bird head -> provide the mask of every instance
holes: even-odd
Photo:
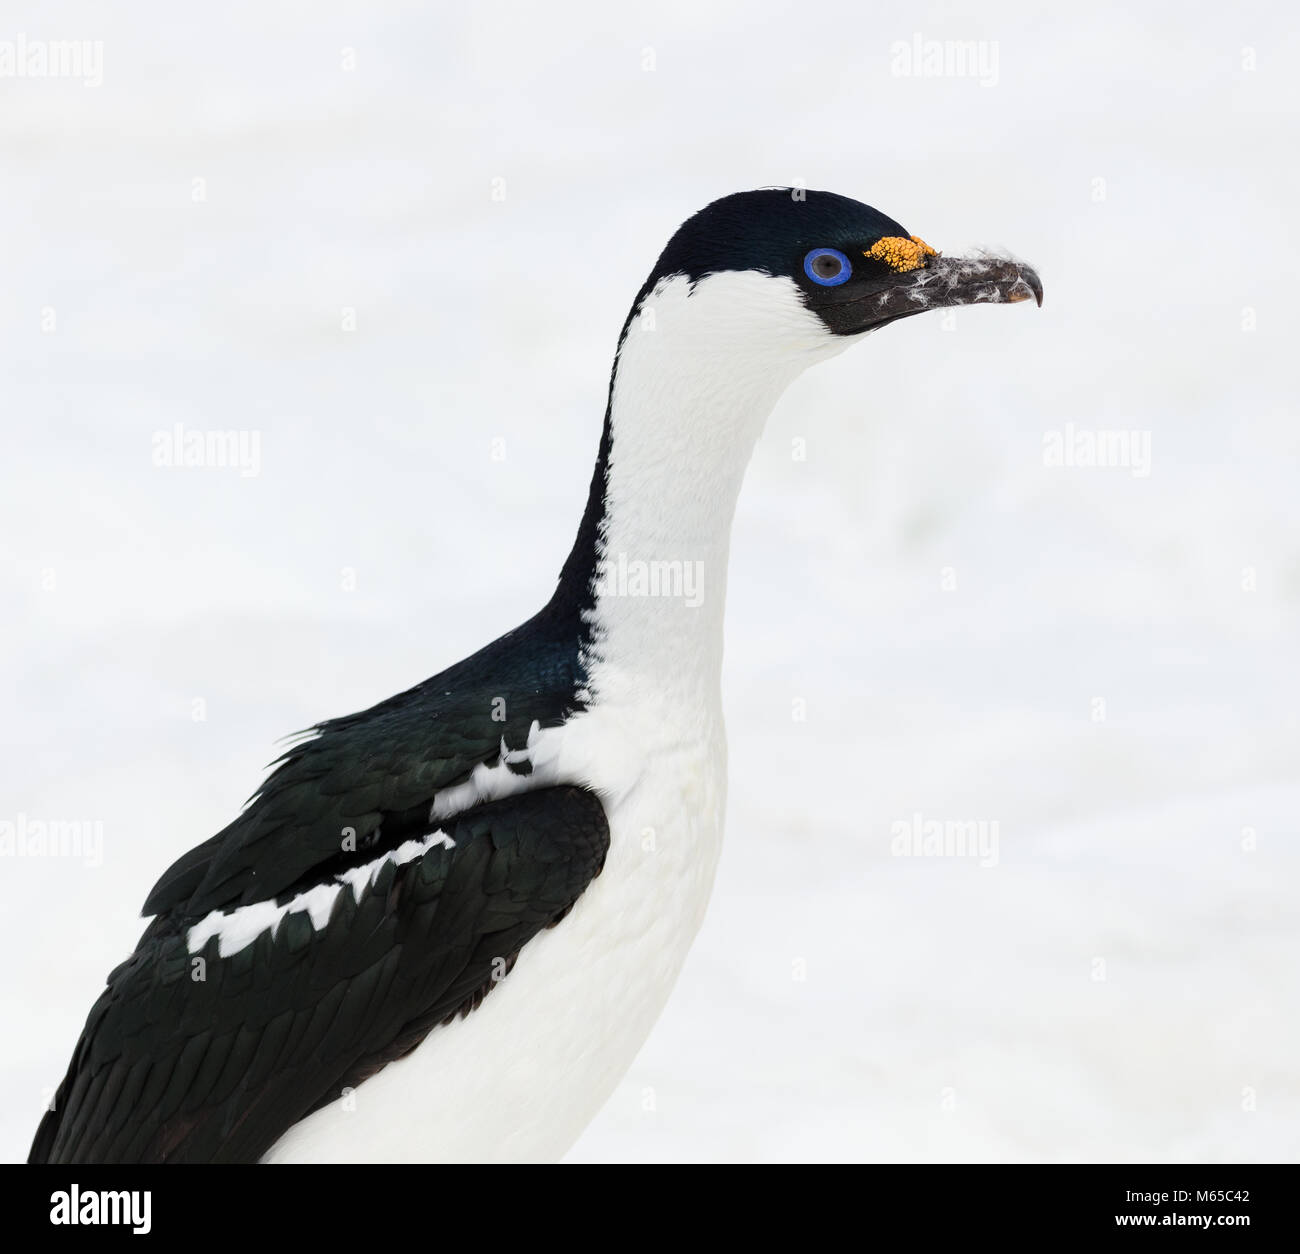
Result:
[[[689,284],[689,296],[710,309],[708,318],[691,319],[699,348],[715,352],[727,338],[744,341],[747,347],[771,354],[790,353],[803,364],[843,348],[854,339],[913,314],[955,306],[1042,301],[1042,285],[1033,268],[1012,258],[989,255],[946,257],[896,221],[865,204],[830,192],[772,187],[734,194],[715,201],[688,219],[672,237],[642,290],[637,308],[652,304],[667,285]]]

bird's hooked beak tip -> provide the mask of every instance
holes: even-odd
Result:
[[[1021,268],[1019,279],[1008,289],[1005,299],[1007,303],[1016,303],[1031,299],[1035,301],[1037,306],[1041,308],[1043,301],[1043,290],[1041,281],[1035,271],[1026,266]]]

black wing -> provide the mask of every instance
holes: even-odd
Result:
[[[438,845],[400,867],[390,860],[358,897],[344,884],[326,926],[317,932],[305,912],[287,914],[275,931],[223,959],[215,936],[197,956],[188,954],[185,938],[194,910],[174,909],[153,921],[131,958],[111,973],[30,1153],[33,1163],[257,1161],[290,1126],[417,1045],[434,1026],[474,1007],[527,941],[567,912],[602,867],[609,842],[608,820],[597,796],[579,787],[550,787],[482,805],[437,826],[455,841],[453,849]]]

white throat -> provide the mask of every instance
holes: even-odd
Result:
[[[716,702],[721,673],[722,635],[731,526],[746,467],[768,416],[788,384],[809,365],[840,352],[851,340],[833,335],[803,303],[793,282],[748,271],[718,273],[693,282],[680,276],[660,281],[631,318],[620,353],[611,392],[611,447],[599,559],[590,671],[594,695],[643,699],[648,683],[663,698]]]

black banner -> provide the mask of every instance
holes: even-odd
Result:
[[[1273,1165],[903,1165],[751,1166],[752,1183],[741,1181],[736,1166],[581,1168],[541,1171],[518,1167],[404,1165],[249,1168],[83,1167],[9,1167],[0,1177],[9,1240],[103,1239],[106,1235],[167,1241],[208,1240],[244,1233],[258,1241],[270,1238],[360,1240],[384,1246],[383,1226],[392,1223],[414,1240],[424,1216],[439,1215],[429,1235],[491,1216],[498,1239],[502,1219],[531,1231],[555,1203],[573,1202],[565,1226],[584,1215],[593,1220],[591,1171],[599,1172],[600,1226],[606,1240],[618,1240],[609,1222],[621,1214],[638,1235],[658,1224],[670,1230],[697,1226],[702,1216],[731,1237],[755,1228],[770,1238],[784,1222],[797,1224],[805,1240],[828,1225],[847,1225],[857,1244],[889,1239],[897,1230],[924,1238],[946,1236],[982,1242],[1019,1236],[1048,1241],[1118,1234],[1119,1242],[1142,1246],[1152,1231],[1197,1233],[1213,1247],[1267,1232],[1274,1239],[1292,1229],[1296,1167]]]

